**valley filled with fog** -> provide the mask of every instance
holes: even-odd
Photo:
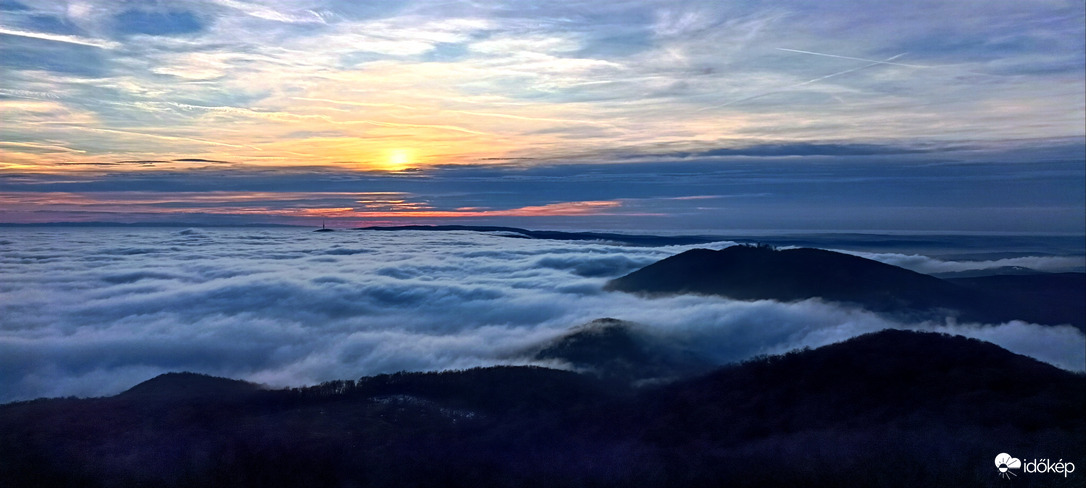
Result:
[[[860,309],[812,299],[785,304],[767,300],[744,302],[720,297],[687,295],[653,298],[603,290],[607,281],[692,248],[720,249],[736,244],[728,240],[699,245],[642,247],[603,242],[530,239],[475,232],[383,232],[351,230],[319,234],[295,228],[8,228],[0,236],[0,352],[0,403],[46,396],[109,396],[167,371],[189,371],[246,380],[273,386],[299,386],[335,379],[404,371],[431,371],[491,365],[536,364],[563,368],[569,365],[532,359],[542,346],[577,326],[605,316],[635,323],[641,333],[722,364],[836,342],[889,327],[947,332],[978,338],[1074,372],[1086,369],[1086,336],[1075,327],[1031,324],[1019,321],[990,324],[962,323],[952,320],[906,323]],[[994,242],[989,259],[947,259],[912,252],[840,248],[861,256],[925,273],[944,273],[1021,266],[1041,271],[1081,271],[1085,258],[1075,254],[1009,252]],[[985,254],[972,247],[961,254]]]

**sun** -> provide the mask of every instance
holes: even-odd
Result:
[[[384,168],[390,171],[400,171],[409,167],[412,162],[412,151],[405,149],[392,149],[387,152]]]

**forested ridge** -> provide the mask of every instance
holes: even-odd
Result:
[[[163,374],[114,397],[86,399],[46,399],[0,405],[0,486],[544,486],[843,486],[994,486],[998,479],[990,458],[1002,451],[1058,457],[1084,467],[1086,378],[976,340],[938,334],[888,330],[817,349],[759,358],[668,384],[637,388],[611,377],[534,367],[497,367],[429,373],[402,373],[323,383],[311,387],[274,390],[239,381],[186,373]],[[1054,480],[1036,477],[1016,479],[1016,487]]]

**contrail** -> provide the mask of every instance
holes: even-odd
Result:
[[[0,34],[38,39],[50,41],[81,45],[103,49],[113,49],[121,47],[121,43],[110,41],[83,37],[71,35],[66,35],[37,32],[18,30],[0,26]]]
[[[800,50],[784,48],[774,48],[781,51],[807,54],[819,56],[868,62],[873,63],[924,69],[931,68],[933,66],[918,65],[880,61],[862,58],[838,55]]]
[[[886,59],[883,61],[876,61],[870,60],[869,64],[863,66],[833,73],[795,84],[779,89],[735,100],[717,105],[703,108],[698,110],[698,112],[722,107],[755,99],[799,87],[808,85],[831,78],[884,64],[897,64],[888,62],[898,58],[908,53],[904,52]]]
[[[884,61],[872,61],[870,64],[855,68],[823,76],[787,87],[788,88],[792,88],[806,85],[844,74],[853,72],[875,66],[882,64],[894,64],[886,61],[891,61],[907,54],[904,52],[891,57]]]
[[[0,145],[8,146],[32,148],[33,149],[42,149],[65,152],[78,153],[85,153],[88,151],[74,149],[63,146],[23,142],[4,141],[0,141]]]

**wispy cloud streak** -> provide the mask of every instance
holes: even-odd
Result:
[[[117,49],[123,45],[114,41],[81,37],[79,36],[47,33],[27,31],[0,26],[0,34],[43,40],[62,43],[93,47],[101,49]]]
[[[252,145],[238,144],[234,144],[197,138],[178,136],[174,136],[133,131],[116,129],[85,127],[74,127],[73,129],[84,131],[111,134],[119,134],[123,135],[141,137],[171,141],[184,141],[217,146],[237,148],[246,148],[259,151],[260,149]]]

